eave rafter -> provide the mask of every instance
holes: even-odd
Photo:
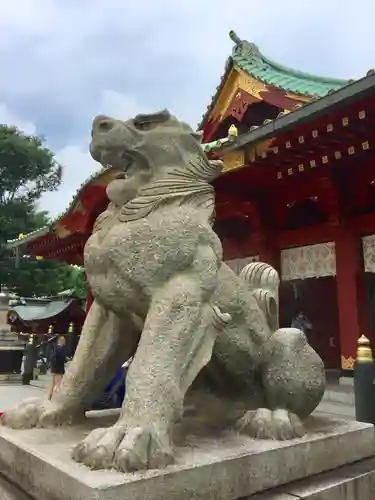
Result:
[[[241,197],[231,193],[226,193],[218,191],[216,195],[216,216],[217,220],[224,221],[237,217],[249,220],[249,223],[253,232],[260,232],[265,228],[264,217],[258,205],[252,200]]]

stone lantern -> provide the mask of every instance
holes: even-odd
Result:
[[[18,339],[17,335],[12,332],[8,322],[9,298],[9,293],[7,288],[1,285],[0,294],[0,383],[21,382],[21,369],[24,347]]]

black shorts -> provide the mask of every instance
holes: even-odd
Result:
[[[51,366],[51,374],[58,375],[64,375],[65,373],[65,367],[56,363],[56,364]]]

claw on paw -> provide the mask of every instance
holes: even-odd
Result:
[[[148,468],[154,469],[164,467],[172,463],[174,459],[172,451],[168,439],[162,437],[156,433],[152,426],[145,428],[139,427],[131,430],[128,432],[118,448],[115,457],[115,465],[119,470],[126,471],[131,471]]]
[[[236,427],[239,432],[243,432],[255,438],[260,439],[289,440],[304,436],[305,432],[303,425],[299,418],[294,414],[283,409],[279,409],[272,411],[266,408],[260,408],[260,409],[249,411],[237,422]]]
[[[125,429],[125,427],[116,425],[106,429],[100,428],[93,431],[80,443],[74,449],[72,455],[73,459],[84,464],[93,469],[101,469],[114,467],[123,472],[130,472],[142,469],[146,469],[163,467],[173,462],[173,454],[170,446],[168,437],[162,435],[156,432],[153,426],[137,427]]]

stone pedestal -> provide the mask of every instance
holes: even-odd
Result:
[[[295,482],[265,493],[256,494],[240,500],[345,500],[365,500],[375,498],[375,458],[363,460],[304,480]]]
[[[82,465],[75,463],[70,457],[73,446],[93,428],[108,425],[114,422],[113,417],[103,416],[107,412],[96,412],[95,417],[91,418],[82,426],[54,429],[39,429],[16,431],[4,427],[0,428],[0,473],[17,484],[37,500],[92,500],[141,500],[236,500],[242,498],[285,500],[293,498],[310,498],[316,500],[358,500],[354,497],[338,496],[319,496],[298,496],[298,491],[303,491],[304,483],[294,483],[322,473],[341,474],[341,479],[345,478],[345,470],[339,468],[355,462],[368,470],[357,471],[357,476],[370,474],[373,462],[362,460],[375,456],[375,444],[374,427],[368,424],[338,421],[322,418],[312,417],[306,422],[308,433],[304,438],[285,442],[254,440],[230,430],[218,430],[209,425],[194,425],[190,422],[176,426],[176,463],[164,469],[125,474],[115,471],[92,471]],[[346,482],[350,483],[350,473],[346,472]]]

